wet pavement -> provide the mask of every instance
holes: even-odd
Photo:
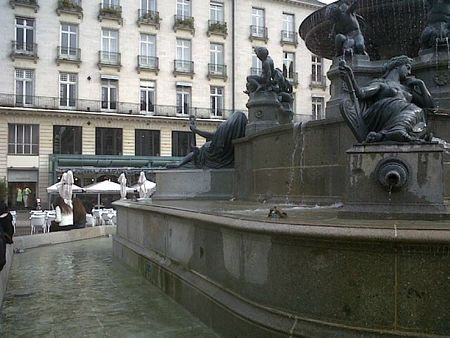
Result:
[[[218,337],[215,333],[145,279],[112,258],[112,238],[99,238],[32,249],[15,255],[0,319],[0,337],[145,337],[190,337]]]

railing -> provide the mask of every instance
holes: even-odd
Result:
[[[35,43],[26,43],[22,42],[12,41],[12,54],[15,56],[19,56],[36,57],[37,55],[37,44]]]
[[[174,60],[174,72],[179,73],[193,74],[194,72],[194,63],[193,61],[181,60]]]
[[[281,42],[283,43],[297,45],[298,43],[298,39],[297,32],[293,31],[288,31],[282,30],[281,33]]]
[[[106,4],[101,3],[100,5],[99,16],[105,17],[120,18],[121,18],[122,14],[122,8],[120,5]]]
[[[137,57],[138,67],[144,69],[155,70],[159,70],[159,58],[157,57],[150,56],[138,55]]]
[[[121,55],[120,53],[105,51],[99,51],[99,64],[104,65],[120,66],[121,64]]]
[[[153,112],[141,112],[141,104],[137,103],[100,100],[89,100],[83,99],[65,98],[38,96],[26,95],[0,94],[0,107],[29,107],[34,109],[57,110],[66,110],[66,109],[84,112],[109,112],[117,114],[137,115],[148,114],[154,116],[176,117],[180,115],[182,107],[165,105],[154,105]],[[209,108],[190,107],[181,115],[192,115],[198,118],[209,118],[214,115],[213,109]],[[231,115],[232,111],[224,109],[223,118],[226,118]]]
[[[160,21],[160,16],[158,11],[149,10],[145,10],[139,9],[138,12],[138,23],[144,23],[148,24],[159,25]]]
[[[268,41],[268,28],[263,26],[259,26],[251,25],[250,28],[250,39],[256,39]]]
[[[283,74],[288,81],[294,86],[297,86],[298,84],[298,72],[293,72],[290,74]]]
[[[61,10],[78,11],[82,11],[82,4],[81,0],[59,0],[58,3],[58,9]]]
[[[190,16],[178,15],[174,15],[174,28],[175,32],[177,29],[185,29],[189,30],[193,32],[194,30],[194,17]]]
[[[39,7],[37,1],[38,0],[10,0],[9,2],[13,9],[15,6],[16,5],[20,5],[27,6],[35,8],[35,10]]]
[[[225,78],[227,75],[227,69],[226,65],[220,64],[213,64],[209,63],[208,66],[208,76],[215,77],[220,77]]]
[[[262,68],[258,68],[252,67],[250,69],[250,75],[255,76],[255,75],[260,76],[261,76],[262,72]]]
[[[208,20],[208,34],[214,33],[216,34],[225,35],[226,37],[227,33],[227,23],[223,21],[213,20]]]
[[[315,76],[311,75],[310,89],[311,88],[318,88],[325,89],[326,87],[326,76],[323,75],[319,76]]]
[[[71,61],[78,62],[81,60],[81,49],[77,48],[68,47],[62,46],[58,46],[57,49],[57,54],[58,60],[67,60]]]

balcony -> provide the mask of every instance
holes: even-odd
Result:
[[[39,6],[37,2],[37,0],[13,0],[9,1],[11,8],[16,9],[14,8],[18,6],[22,7],[25,7],[33,9],[36,14],[38,12]]]
[[[267,27],[251,25],[250,28],[250,41],[258,40],[263,41],[267,43],[268,39],[268,29]]]
[[[208,29],[207,34],[208,36],[215,35],[223,36],[225,39],[227,36],[227,23],[222,21],[210,20],[208,20]]]
[[[173,28],[176,33],[178,29],[179,30],[183,30],[191,32],[192,35],[196,34],[195,33],[194,21],[194,17],[190,16],[175,15],[174,18],[174,24]]]
[[[326,76],[322,75],[321,76],[317,76],[311,75],[310,89],[318,88],[324,90],[326,89]]]
[[[298,39],[297,32],[293,31],[283,31],[285,30],[281,31],[281,45],[292,45],[296,47],[297,47],[298,43]]]
[[[285,77],[292,85],[292,86],[297,87],[298,85],[298,72],[294,72],[290,74],[286,74]]]
[[[118,23],[122,25],[123,24],[122,11],[122,7],[119,5],[108,5],[100,4],[98,19],[101,23],[103,19],[116,20]]]
[[[250,68],[250,75],[253,76],[261,76],[262,72],[262,68],[257,68],[254,67]]]
[[[150,56],[138,55],[137,58],[138,67],[137,68],[139,73],[142,71],[149,71],[158,74],[159,70],[159,58],[157,57]]]
[[[0,93],[0,107],[27,107],[48,110],[65,110],[78,111],[87,113],[92,112],[107,112],[115,114],[138,115],[147,114],[141,111],[141,104],[137,102],[136,103],[115,101],[93,100],[89,100],[73,98],[67,98],[63,99],[56,97],[33,96],[29,95],[25,96],[21,95],[7,94]],[[180,107],[165,105],[154,105],[152,112],[146,113],[149,115],[159,117],[157,116],[171,117],[175,118],[180,116],[179,111]],[[192,115],[200,119],[207,119],[217,115],[211,108],[189,107],[187,116]],[[224,109],[222,118],[225,119],[231,115],[232,110]]]
[[[189,76],[193,79],[194,71],[194,63],[193,61],[181,60],[174,60],[174,74],[175,76],[180,75],[185,75]]]
[[[32,60],[36,63],[38,58],[37,53],[37,44],[35,43],[26,43],[22,42],[12,41],[12,50],[10,56],[13,61],[16,59],[27,59]]]
[[[208,64],[208,79],[210,80],[213,78],[226,80],[227,78],[227,69],[226,65],[220,64],[210,64],[212,63]]]
[[[117,68],[119,72],[120,71],[121,65],[121,55],[120,53],[104,51],[100,51],[98,52],[99,58],[98,66],[100,70],[103,67],[108,67]]]
[[[57,57],[56,61],[58,66],[62,63],[66,63],[75,64],[79,66],[81,62],[81,49],[68,47],[58,46],[57,49]]]
[[[161,19],[159,15],[159,12],[150,10],[143,10],[139,9],[138,12],[138,18],[137,23],[139,27],[142,25],[147,25],[152,26],[159,30],[160,27],[160,23]]]
[[[83,16],[83,11],[82,7],[81,0],[59,0],[56,12],[59,17],[62,14],[76,15],[80,20]]]

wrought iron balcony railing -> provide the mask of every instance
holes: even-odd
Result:
[[[292,72],[284,75],[289,82],[295,87],[298,85],[298,72]]]
[[[107,111],[116,114],[139,115],[146,114],[154,116],[176,117],[182,115],[191,115],[201,119],[209,118],[216,115],[214,111],[210,108],[191,107],[183,106],[157,105],[152,106],[153,111],[141,111],[141,103],[122,102],[113,100],[90,100],[74,98],[65,98],[24,95],[4,94],[0,93],[0,107],[29,107],[35,109],[42,109],[59,111],[64,110],[72,110],[84,112],[98,112]],[[233,110],[223,109],[223,118],[228,118],[231,114]]]
[[[138,55],[137,58],[138,66],[138,70],[142,70],[159,71],[159,59],[158,57],[150,56]]]
[[[296,46],[298,45],[298,39],[297,32],[293,31],[288,31],[282,30],[281,33],[281,44],[288,44]]]
[[[326,87],[326,76],[322,75],[318,76],[311,75],[310,89],[311,88],[319,88],[324,90]]]
[[[104,66],[121,67],[121,54],[116,52],[102,51],[98,51],[99,57],[99,66]]]
[[[38,47],[36,43],[28,43],[16,41],[12,41],[11,46],[12,46],[11,57],[14,61],[15,58],[23,58],[32,59],[36,61],[37,57]]]
[[[208,20],[208,29],[207,33],[209,37],[211,34],[220,35],[226,37],[228,32],[227,31],[227,23],[223,21],[212,20]]]
[[[62,46],[58,46],[57,49],[57,61],[58,65],[61,62],[77,63],[77,64],[81,62],[81,49],[77,48],[68,47]]]
[[[185,30],[190,31],[193,35],[195,32],[194,17],[190,16],[178,15],[174,15],[174,24],[173,28],[175,32],[178,30]]]
[[[263,26],[259,26],[251,25],[250,28],[250,39],[251,41],[256,40],[262,40],[266,42],[268,41],[268,28]]]
[[[189,75],[192,77],[194,73],[194,63],[193,61],[183,60],[174,60],[174,74],[177,75]]]
[[[209,63],[208,66],[208,78],[219,78],[226,79],[227,77],[227,66],[223,64],[215,64]]]
[[[37,0],[11,0],[9,1],[11,8],[15,9],[14,8],[17,6],[27,7],[31,8],[36,12],[38,11],[39,7]]]
[[[117,20],[119,24],[123,24],[122,13],[122,8],[120,5],[106,4],[101,3],[100,6],[98,18],[100,22],[104,19],[106,19]]]
[[[56,11],[59,16],[62,13],[70,14],[74,14],[81,18],[83,12],[81,0],[58,0],[58,5]]]
[[[159,30],[160,24],[160,16],[158,11],[149,10],[145,10],[139,9],[138,12],[138,17],[137,24],[140,26],[142,24],[150,25],[155,27]]]
[[[254,75],[261,76],[262,72],[262,68],[258,68],[252,67],[250,69],[250,75]]]

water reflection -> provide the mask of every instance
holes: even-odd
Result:
[[[0,337],[217,337],[212,331],[146,280],[112,259],[111,239],[103,238],[27,250],[24,254],[15,255],[0,319]]]

